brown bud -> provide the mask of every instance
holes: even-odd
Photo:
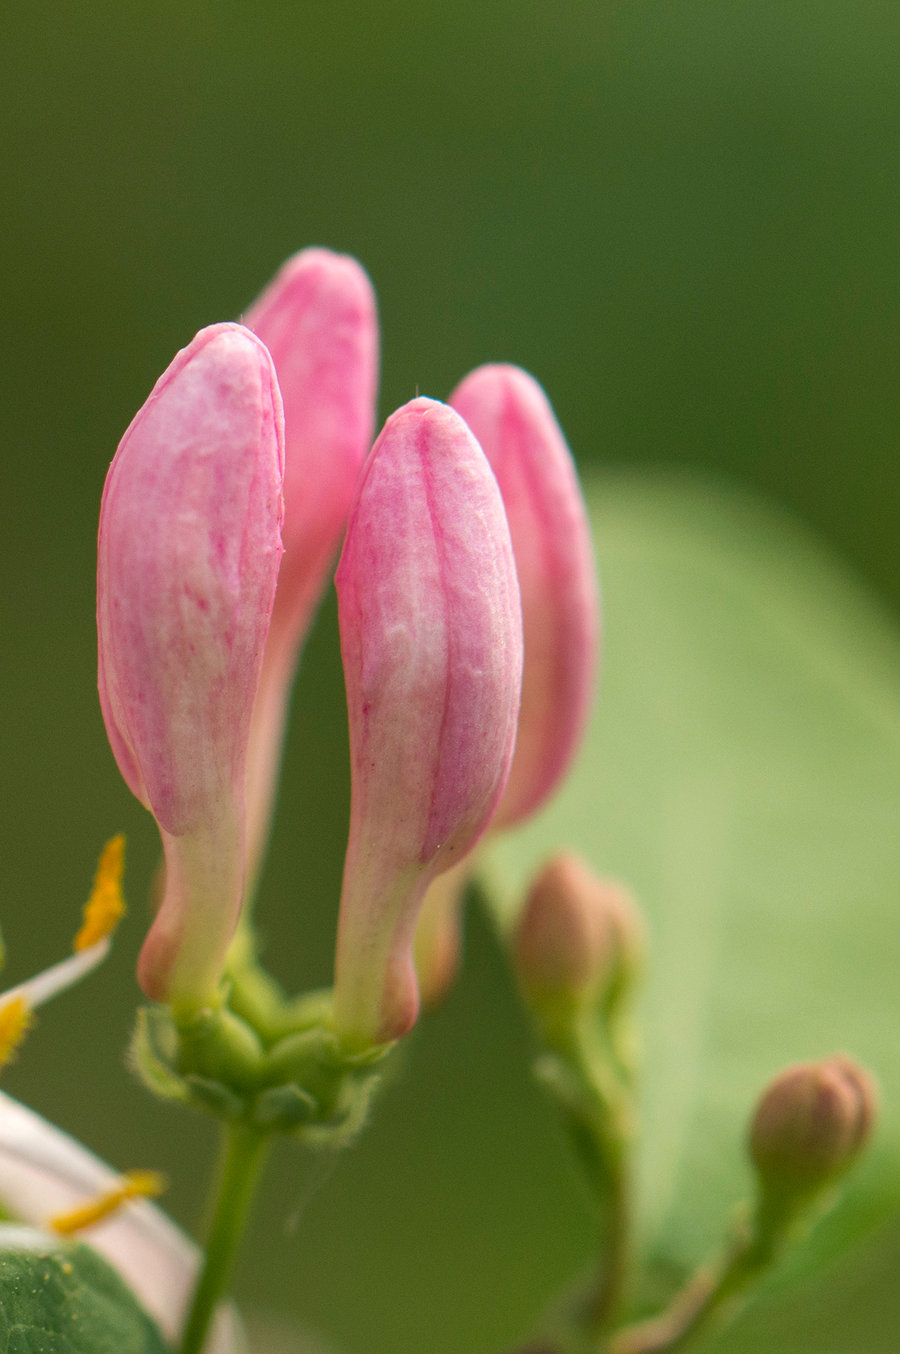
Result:
[[[609,992],[634,970],[640,948],[640,926],[634,902],[621,886],[598,878],[578,855],[561,852],[546,865],[531,886],[513,938],[515,966],[524,991],[533,999],[595,999]]]
[[[805,1193],[817,1190],[841,1174],[856,1159],[869,1138],[877,1109],[877,1090],[871,1075],[846,1055],[835,1055],[819,1062],[799,1064],[788,1068],[775,1078],[761,1098],[752,1121],[749,1142],[750,1154],[765,1188],[783,1193]]]

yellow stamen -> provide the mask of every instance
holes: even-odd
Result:
[[[33,1013],[24,996],[18,996],[0,1005],[0,1069],[13,1060],[33,1021]]]
[[[60,1235],[70,1235],[95,1224],[115,1213],[123,1204],[132,1199],[144,1197],[157,1198],[167,1187],[166,1179],[161,1173],[149,1170],[134,1170],[125,1173],[117,1185],[92,1200],[70,1211],[57,1215],[50,1220],[49,1227]]]
[[[92,946],[112,934],[125,911],[121,885],[124,865],[124,853],[125,839],[123,834],[119,834],[106,843],[100,857],[90,897],[83,910],[83,923],[74,941],[74,951],[79,952]]]

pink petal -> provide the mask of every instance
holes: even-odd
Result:
[[[342,896],[337,958],[336,1013],[344,1038],[364,1044],[396,1038],[414,1024],[419,1001],[411,954],[416,915],[429,880],[465,855],[487,826],[506,783],[518,711],[522,653],[520,604],[508,528],[496,482],[476,440],[452,409],[428,399],[416,399],[389,418],[363,472],[337,574],[341,636],[350,723],[352,782],[351,822]]]
[[[525,654],[521,708],[515,756],[507,787],[492,826],[508,827],[539,809],[568,769],[586,727],[593,695],[599,622],[594,557],[587,515],[571,456],[544,392],[531,376],[513,365],[487,365],[474,370],[453,392],[450,401],[477,437],[497,477],[510,527],[522,597]]]
[[[378,368],[378,329],[374,294],[368,276],[355,259],[310,247],[288,260],[245,318],[247,324],[266,344],[274,360],[284,404],[285,428],[285,549],[253,722],[248,767],[248,851],[251,875],[255,873],[267,835],[291,683],[299,650],[343,534],[359,470],[372,443]]]
[[[209,1000],[240,908],[244,871],[244,789],[247,740],[281,554],[282,416],[275,371],[263,343],[241,326],[228,324],[205,328],[173,361],[125,433],[108,474],[102,502],[98,546],[99,687],[104,719],[116,759],[130,788],[158,820],[166,852],[168,878],[165,899],[141,955],[140,978],[149,996],[188,1000]]]

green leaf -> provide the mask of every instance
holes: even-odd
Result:
[[[35,1232],[33,1246],[25,1242],[18,1248],[0,1251],[0,1354],[171,1354],[156,1327],[115,1271],[86,1245],[53,1242],[49,1237],[43,1245]]]
[[[577,847],[599,871],[630,883],[650,919],[650,963],[641,1005],[644,1034],[643,1132],[638,1173],[641,1245],[671,1277],[683,1273],[717,1244],[733,1203],[749,1189],[742,1143],[748,1114],[765,1081],[787,1063],[844,1049],[872,1067],[882,1084],[884,1109],[875,1145],[791,1273],[799,1275],[881,1221],[900,1204],[900,917],[900,643],[888,616],[794,521],[739,494],[683,481],[608,477],[590,485],[606,612],[602,694],[577,771],[540,819],[495,844],[486,862],[486,877],[504,925],[535,866],[561,846]]]

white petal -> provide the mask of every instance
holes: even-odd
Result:
[[[5,1208],[24,1223],[40,1227],[56,1214],[69,1210],[117,1185],[121,1177],[83,1146],[27,1108],[0,1092],[0,1200]],[[132,1290],[168,1340],[175,1341],[179,1335],[199,1263],[200,1251],[160,1210],[143,1199],[125,1203],[117,1213],[85,1232],[83,1239],[112,1265]],[[233,1309],[222,1308],[204,1354],[238,1354],[242,1347],[239,1322]]]
[[[45,1253],[48,1246],[48,1236],[46,1232],[22,1224],[0,1223],[0,1252],[9,1250],[16,1251],[34,1251],[40,1253]]]

